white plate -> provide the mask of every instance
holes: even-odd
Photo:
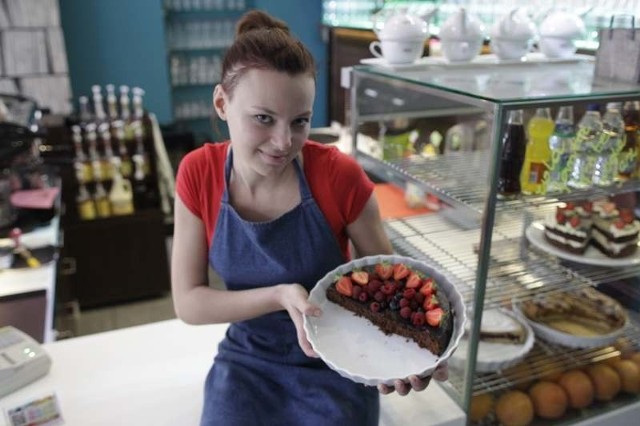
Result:
[[[614,267],[619,266],[630,266],[640,264],[640,254],[639,252],[623,258],[612,258],[608,257],[602,253],[596,248],[592,246],[588,247],[584,254],[580,255],[567,252],[547,242],[544,236],[544,225],[542,221],[535,221],[526,230],[525,234],[529,242],[537,248],[560,258],[583,264],[598,266]]]
[[[424,57],[420,58],[413,63],[399,64],[391,64],[387,62],[384,58],[379,58],[375,57],[373,58],[366,58],[361,60],[360,63],[367,65],[371,65],[386,68],[393,70],[409,70],[424,69],[428,65],[434,62],[428,57]]]
[[[450,357],[457,347],[464,332],[466,313],[462,298],[452,281],[443,274],[427,264],[411,258],[393,255],[382,255],[359,258],[342,265],[325,275],[310,292],[309,300],[320,307],[323,312],[322,317],[312,317],[304,316],[304,329],[313,348],[324,361],[339,374],[356,382],[372,386],[382,383],[390,385],[397,379],[404,379],[411,375],[426,376],[431,374],[437,366]],[[438,290],[446,295],[454,312],[454,329],[448,346],[440,357],[401,336],[385,334],[366,319],[356,316],[351,312],[326,299],[326,289],[335,281],[336,277],[357,268],[373,265],[383,261],[394,263],[404,263],[411,268],[425,273],[433,277],[438,285]]]
[[[627,323],[616,330],[610,333],[597,336],[588,337],[584,336],[576,336],[562,332],[538,322],[531,320],[524,315],[520,308],[519,303],[513,301],[512,305],[514,313],[523,321],[528,323],[538,337],[548,342],[571,348],[590,348],[601,347],[613,344],[622,333]]]
[[[441,56],[436,56],[422,57],[413,63],[405,64],[390,64],[383,58],[365,58],[360,61],[362,64],[382,67],[398,71],[405,70],[403,71],[424,69],[430,66],[463,67],[482,65],[502,65],[536,63],[572,63],[586,61],[594,61],[594,56],[581,54],[575,54],[566,58],[547,58],[542,53],[536,52],[531,52],[521,59],[501,60],[494,54],[489,54],[479,55],[469,62],[450,62],[445,58]]]
[[[520,344],[512,344],[480,341],[478,345],[476,365],[476,371],[480,373],[488,373],[508,368],[520,362],[529,353],[533,346],[535,341],[535,335],[533,330],[526,321],[507,310],[503,309],[496,309],[500,313],[511,317],[523,326],[526,332],[526,337],[524,342]],[[461,341],[457,350],[449,360],[449,365],[453,367],[461,369],[465,367],[467,363],[468,342],[468,335],[465,335]],[[482,314],[487,314],[488,311]]]

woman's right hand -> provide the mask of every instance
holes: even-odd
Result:
[[[299,284],[282,284],[280,290],[280,303],[290,316],[296,328],[298,342],[302,350],[307,356],[316,358],[318,357],[307,338],[303,325],[303,315],[319,317],[322,313],[320,308],[308,301],[309,294],[305,288]]]

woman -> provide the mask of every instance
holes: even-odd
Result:
[[[306,337],[302,324],[303,315],[321,315],[319,308],[308,302],[308,292],[327,272],[350,259],[349,241],[360,256],[393,253],[384,232],[371,182],[352,158],[334,149],[307,140],[315,91],[315,66],[309,51],[290,34],[286,25],[262,12],[250,11],[238,23],[236,39],[224,57],[221,83],[214,88],[213,103],[219,117],[228,123],[230,142],[206,145],[184,157],[178,173],[172,270],[172,287],[177,316],[189,324],[231,323],[207,378],[201,425],[287,424],[306,425],[325,424],[378,425],[379,391],[342,378],[318,359]],[[413,377],[406,383],[397,380],[395,391],[401,394],[424,389],[429,381]],[[207,286],[208,263],[223,279],[228,290],[217,290]],[[381,386],[379,392],[390,393],[395,389]]]

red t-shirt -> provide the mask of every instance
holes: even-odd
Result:
[[[320,208],[338,241],[341,250],[345,259],[349,259],[348,244],[346,226],[357,219],[373,191],[374,185],[356,161],[336,148],[311,141],[307,141],[302,148],[304,173],[313,196]],[[202,220],[205,226],[208,246],[212,242],[220,204],[225,185],[224,176],[224,165],[229,142],[205,145],[187,154],[180,163],[176,181],[176,191],[180,198],[191,212]]]

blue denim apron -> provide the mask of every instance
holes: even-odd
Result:
[[[279,311],[256,318],[231,324],[222,342],[206,380],[201,425],[270,425],[377,425],[379,414],[379,396],[376,388],[355,383],[340,376],[319,359],[307,357],[299,347],[294,325],[286,311]],[[298,161],[293,162],[299,181],[301,204],[275,220],[267,222],[248,222],[241,218],[229,203],[228,189],[233,155],[230,150],[225,163],[225,188],[210,251],[209,262],[231,291],[271,286],[281,283],[300,283],[309,291],[328,271],[345,262],[336,239],[320,209],[313,198]]]

